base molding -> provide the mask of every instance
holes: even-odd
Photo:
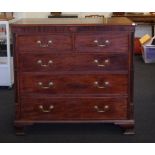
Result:
[[[80,121],[82,120],[76,121],[72,121],[68,120],[62,121],[23,121],[19,120],[21,121],[15,121],[14,125],[15,127],[16,135],[25,135],[25,129],[27,126],[31,126],[35,124],[49,124],[66,123],[78,124],[82,123],[80,124],[86,123],[86,124],[90,123],[94,123],[94,124],[99,123],[110,124],[108,123],[116,125],[123,129],[123,134],[126,135],[134,135],[135,133],[135,132],[134,128],[135,124],[134,120],[101,120],[95,121],[97,120],[87,121]]]
[[[25,123],[27,122],[22,122],[18,121],[20,122],[16,121],[14,123],[15,132],[17,136],[21,136],[25,135],[25,129],[27,126],[31,126],[35,123],[30,122],[32,123],[29,122]]]
[[[129,120],[125,121],[120,121],[113,124],[120,126],[123,130],[124,132],[123,131],[124,135],[134,135],[135,133],[135,124],[134,120]]]

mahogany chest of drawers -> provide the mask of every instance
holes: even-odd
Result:
[[[101,19],[24,19],[12,24],[13,42],[14,43],[16,94],[16,113],[15,126],[18,133],[22,133],[25,126],[37,123],[113,123],[122,127],[127,135],[133,133],[134,126],[133,111],[133,59],[132,61],[133,48],[134,26],[131,21],[125,18],[112,18],[107,20]]]

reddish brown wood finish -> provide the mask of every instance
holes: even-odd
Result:
[[[27,72],[51,72],[51,73],[59,71],[83,71],[87,72],[87,71],[91,72],[114,71],[118,71],[116,70],[123,71],[127,71],[128,67],[128,62],[126,61],[121,61],[128,58],[128,54],[116,54],[106,53],[102,54],[90,53],[67,53],[63,54],[53,53],[41,53],[35,52],[37,53],[25,53],[20,55],[19,62],[20,60],[19,67],[20,71]],[[41,64],[37,64],[40,59],[42,62]],[[53,61],[50,65],[49,61]],[[27,62],[31,62],[32,63],[27,63]]]
[[[94,75],[96,74],[90,75],[92,74],[84,75],[75,75],[77,74],[71,75],[67,74],[62,75],[42,74],[38,75],[30,74],[25,73],[27,74],[23,74],[20,78],[20,91],[22,94],[27,93],[34,93],[49,94],[53,95],[54,94],[104,94],[123,94],[127,95],[128,86],[128,82],[127,75],[119,75],[107,74],[109,75],[104,74],[100,74]],[[40,87],[39,82],[43,82],[41,86]],[[52,84],[54,85],[49,85],[50,82],[54,83]],[[107,81],[109,84],[105,85]],[[98,84],[96,83],[94,82],[98,82]]]
[[[88,119],[95,120],[100,120],[107,119],[105,120],[114,119],[114,120],[121,119],[126,119],[127,117],[127,100],[124,98],[93,98],[89,97],[91,98],[72,98],[72,101],[68,98],[56,98],[48,99],[47,97],[46,101],[44,98],[26,98],[22,99],[22,103],[23,103],[21,107],[22,119],[27,120],[90,120]],[[109,106],[107,110],[103,108],[106,106]],[[40,106],[43,106],[43,109],[40,109]],[[52,108],[54,109],[50,109],[50,106],[54,107]],[[98,105],[98,109],[94,108]]]
[[[78,19],[74,20],[72,19],[44,19],[22,20],[12,25],[13,39],[14,43],[16,91],[16,116],[15,125],[18,133],[22,133],[22,129],[27,125],[31,125],[38,122],[43,123],[61,122],[84,123],[92,122],[113,123],[122,127],[127,131],[129,129],[131,135],[131,130],[134,126],[133,113],[133,62],[132,58],[134,26],[132,24],[128,19],[122,18],[116,18],[112,19]]]
[[[42,52],[47,51],[47,50],[51,52],[62,50],[71,50],[72,46],[72,39],[70,34],[65,34],[61,35],[56,34],[54,35],[33,35],[19,36],[17,40],[17,41],[19,52],[24,52],[22,51],[29,52],[33,51]]]
[[[115,52],[115,53],[119,52],[127,53],[128,51],[128,33],[124,33],[109,31],[104,31],[97,34],[96,32],[95,34],[89,33],[79,33],[76,35],[75,42],[75,48],[80,51],[83,52]],[[108,41],[108,43],[105,42]],[[97,41],[99,42],[96,42]]]

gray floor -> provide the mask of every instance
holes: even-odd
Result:
[[[0,88],[0,142],[59,142],[64,142],[68,143],[73,142],[101,142],[105,143],[112,142],[155,142],[155,64],[144,64],[140,56],[134,56],[135,72],[135,82],[134,97],[135,109],[136,131],[136,135],[129,136],[123,135],[120,128],[115,126],[111,124],[63,124],[43,125],[36,125],[27,129],[27,135],[23,136],[16,136],[14,130],[13,126],[14,112],[14,90],[9,90],[5,88]]]

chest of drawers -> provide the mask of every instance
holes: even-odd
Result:
[[[16,113],[15,126],[18,134],[23,132],[24,126],[31,125],[37,123],[113,123],[122,127],[125,131],[124,133],[129,134],[133,133],[134,126],[133,111],[133,62],[132,58],[134,27],[131,21],[125,18],[113,18],[106,20],[106,24],[103,19],[27,19],[18,21],[12,25],[14,49],[15,63]]]

